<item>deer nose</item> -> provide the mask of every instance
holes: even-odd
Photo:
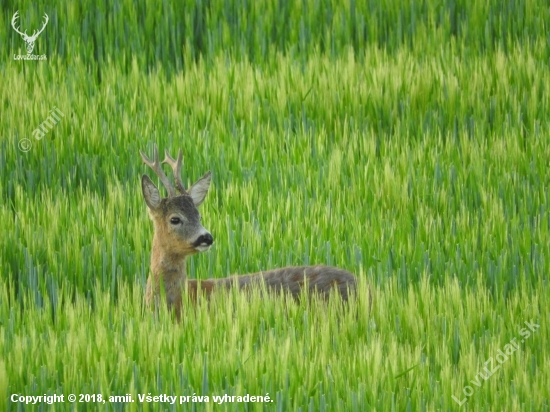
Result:
[[[212,245],[214,240],[213,239],[212,235],[210,233],[206,233],[202,235],[195,241],[195,245],[198,246],[208,246]]]

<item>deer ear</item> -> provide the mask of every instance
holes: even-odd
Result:
[[[151,210],[156,209],[159,205],[161,201],[160,193],[159,193],[158,189],[152,181],[147,175],[142,175],[142,192],[146,203]]]
[[[210,186],[211,178],[211,172],[209,171],[190,187],[187,192],[191,197],[196,207],[203,203]]]

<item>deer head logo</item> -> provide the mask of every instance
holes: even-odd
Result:
[[[26,42],[26,46],[27,52],[30,56],[34,48],[35,42],[38,36],[45,28],[49,20],[49,18],[47,14],[44,15],[45,20],[42,27],[37,33],[36,29],[31,36],[28,36],[26,32],[21,32],[16,26],[16,21],[18,17],[18,11],[16,11],[12,19],[12,26],[15,31],[22,36],[23,40]]]

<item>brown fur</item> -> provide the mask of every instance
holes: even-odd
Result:
[[[201,224],[197,206],[201,204],[209,188],[210,176],[209,172],[200,179],[187,191],[183,188],[179,174],[181,167],[181,150],[177,162],[166,153],[165,163],[170,164],[174,171],[177,189],[181,194],[176,196],[176,190],[171,185],[161,169],[156,148],[153,162],[142,153],[142,158],[157,174],[169,192],[169,197],[161,198],[157,188],[145,174],[142,178],[142,191],[154,224],[154,234],[151,258],[151,274],[147,281],[146,296],[146,305],[157,304],[161,294],[162,285],[168,306],[175,311],[176,316],[180,319],[182,312],[182,291],[186,292],[194,303],[202,295],[208,298],[216,288],[228,289],[236,286],[245,290],[254,285],[264,285],[269,292],[288,293],[298,300],[305,286],[309,295],[316,294],[323,298],[327,298],[332,290],[337,291],[345,302],[356,290],[357,280],[353,274],[343,269],[323,265],[288,267],[250,274],[198,281],[186,279],[186,257],[207,249],[213,242],[212,237]]]

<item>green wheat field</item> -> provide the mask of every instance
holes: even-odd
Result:
[[[372,0],[228,0],[12,1],[0,1],[0,227],[0,410],[5,411],[543,411],[550,411],[550,171],[550,7],[542,1]],[[233,292],[216,294],[211,302],[187,303],[183,321],[178,324],[165,308],[154,314],[143,305],[153,231],[140,188],[141,174],[151,174],[140,158],[139,149],[150,155],[155,144],[173,153],[184,150],[183,182],[190,184],[211,169],[212,187],[201,209],[202,222],[216,240],[212,249],[188,261],[189,278],[209,279],[291,265],[326,263],[353,271],[360,280],[358,295],[345,306],[336,300],[295,303],[289,299]],[[16,10],[15,28],[30,35],[49,20],[31,52],[42,60],[26,60],[26,43],[11,25]],[[368,310],[368,286],[375,296],[372,311]]]

